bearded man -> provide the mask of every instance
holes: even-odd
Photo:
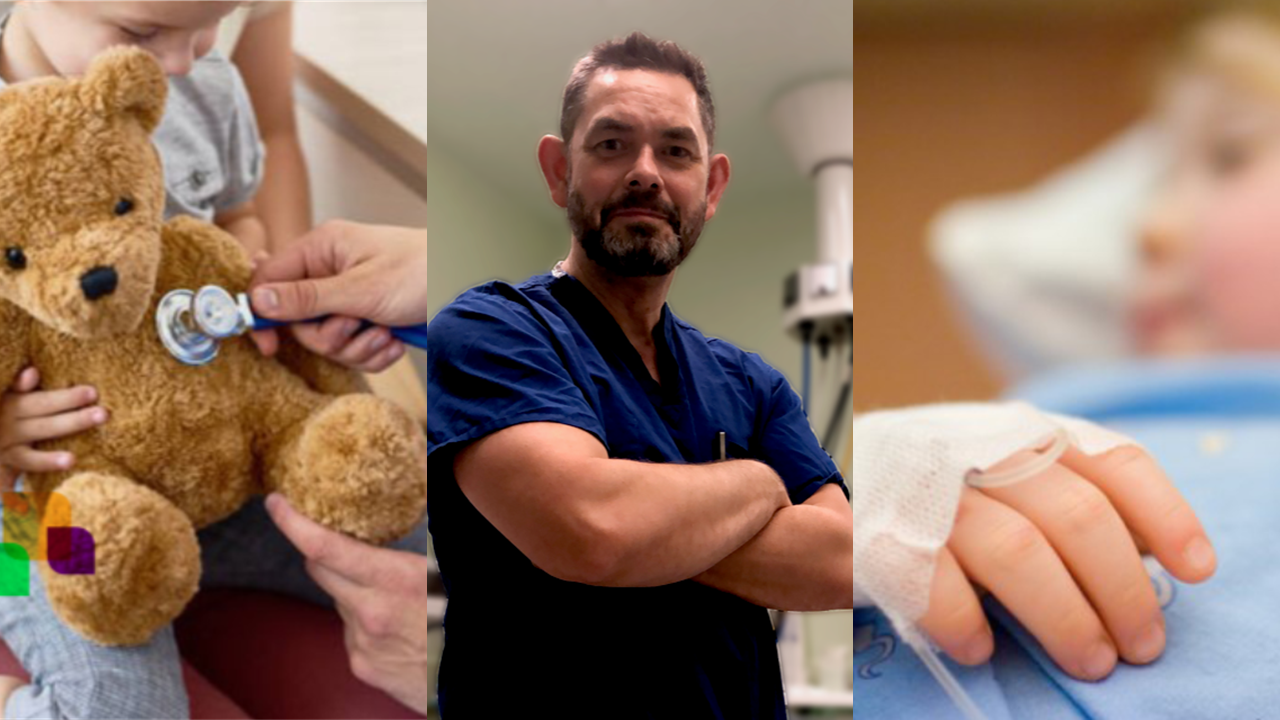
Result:
[[[557,718],[787,718],[775,635],[766,609],[823,610],[853,607],[852,515],[844,480],[813,434],[798,397],[781,374],[753,354],[705,335],[674,316],[665,303],[675,268],[691,253],[729,183],[730,161],[714,152],[715,112],[702,63],[679,46],[637,34],[598,45],[576,65],[564,92],[559,137],[542,137],[536,153],[553,202],[566,209],[573,240],[568,255],[553,271],[516,285],[494,282],[469,290],[443,309],[428,328],[430,527],[449,600],[438,688],[442,718],[515,717],[539,707]]]

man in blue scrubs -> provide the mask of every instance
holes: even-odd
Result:
[[[441,311],[428,328],[430,526],[449,601],[438,695],[443,718],[490,717],[545,707],[557,718],[786,718],[775,635],[765,608],[817,610],[852,607],[851,514],[843,479],[811,431],[797,396],[781,374],[754,355],[705,335],[676,317],[664,303],[676,268],[693,247],[729,181],[729,159],[711,154],[715,116],[701,63],[678,47],[637,34],[598,46],[577,65],[565,92],[560,137],[543,137],[537,152],[553,201],[567,210],[573,238],[569,256],[551,272],[512,286],[498,281],[470,290]]]

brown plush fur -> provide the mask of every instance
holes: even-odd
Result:
[[[112,645],[143,643],[180,612],[196,591],[200,562],[195,530],[233,514],[252,494],[279,490],[302,512],[331,528],[370,542],[384,542],[406,534],[426,512],[426,446],[420,428],[395,405],[363,393],[359,376],[291,344],[276,361],[262,357],[245,337],[224,341],[214,362],[197,368],[180,364],[162,347],[153,322],[158,301],[170,289],[220,285],[235,293],[246,288],[251,271],[241,248],[228,233],[188,217],[162,223],[164,196],[160,162],[149,137],[162,115],[167,82],[157,63],[144,50],[117,48],[102,55],[82,79],[51,79],[15,85],[0,92],[0,387],[8,387],[25,364],[39,367],[45,390],[93,384],[111,419],[101,427],[41,447],[73,451],[78,465],[70,472],[29,476],[30,490],[56,491],[70,500],[73,525],[89,529],[97,543],[94,575],[61,575],[40,564],[52,606],[69,626],[96,642]],[[115,268],[120,280],[114,292],[91,302],[81,290],[80,276],[97,266]],[[11,269],[2,256],[6,247],[22,247],[27,267]],[[121,199],[132,200],[133,210],[119,217],[114,210]]]

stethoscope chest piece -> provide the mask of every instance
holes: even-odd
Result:
[[[210,362],[217,356],[219,342],[254,330],[255,322],[246,293],[233,295],[222,287],[210,285],[193,292],[187,289],[174,289],[163,297],[156,311],[157,330],[163,346],[178,360],[189,365],[202,365]],[[269,321],[263,321],[262,326],[273,326]]]
[[[156,312],[156,327],[161,342],[173,357],[188,365],[204,365],[216,358],[218,351],[218,340],[206,333],[202,332],[195,326],[192,314],[195,295],[190,289],[177,289],[169,292],[161,299]]]

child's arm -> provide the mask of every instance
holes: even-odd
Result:
[[[298,135],[293,90],[292,4],[282,4],[279,8],[253,18],[247,24],[230,59],[239,69],[253,106],[260,133],[266,148],[263,182],[254,201],[266,233],[267,250],[273,253],[305,233],[312,225],[311,197],[305,161]]]
[[[0,484],[6,489],[11,487],[18,474],[25,472],[51,472],[71,467],[75,459],[67,452],[39,452],[33,447],[37,442],[68,436],[99,425],[107,419],[105,409],[94,405],[98,396],[94,387],[82,386],[47,392],[37,390],[40,380],[37,369],[29,367],[31,320],[26,313],[7,301],[0,299],[0,426]]]
[[[20,473],[46,473],[68,470],[75,464],[75,458],[70,452],[36,450],[36,443],[67,437],[101,425],[108,420],[107,410],[94,404],[98,398],[96,389],[90,386],[81,386],[49,391],[39,391],[40,375],[34,367],[28,367],[19,374],[14,382],[0,397],[0,485],[9,490]]]
[[[214,219],[215,224],[236,238],[245,251],[246,255],[251,258],[261,251],[269,251],[267,231],[262,220],[257,214],[255,202],[249,201],[230,210],[218,213]]]
[[[0,675],[0,713],[1,715],[10,695],[19,688],[27,684],[18,677],[5,675]]]

